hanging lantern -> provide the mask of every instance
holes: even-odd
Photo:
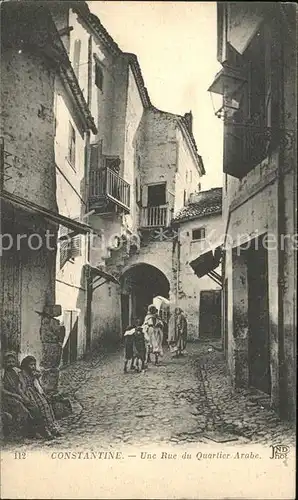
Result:
[[[239,95],[239,92],[247,80],[243,76],[240,72],[228,66],[224,66],[217,74],[213,82],[208,90],[210,93],[215,115],[222,120],[231,119],[236,111],[239,111],[240,105],[240,100],[236,99],[235,94]],[[215,108],[213,98],[213,94],[218,94],[223,96],[223,104],[217,111]]]

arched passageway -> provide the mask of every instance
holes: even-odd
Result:
[[[121,305],[122,327],[124,330],[127,326],[127,325],[134,322],[136,318],[144,319],[148,307],[153,301],[153,297],[161,296],[169,299],[169,293],[170,285],[168,280],[164,273],[157,268],[151,265],[142,263],[143,264],[136,264],[124,272],[121,278]]]

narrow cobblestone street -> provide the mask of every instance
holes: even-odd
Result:
[[[222,352],[215,343],[189,344],[185,357],[175,359],[166,351],[160,366],[149,365],[149,369],[145,373],[123,372],[123,351],[103,355],[88,361],[80,361],[61,371],[61,389],[70,396],[74,403],[74,413],[60,422],[63,432],[63,437],[47,442],[48,446],[68,448],[118,447],[122,444],[136,445],[183,444],[190,442],[221,442],[243,444],[247,443],[274,444],[280,442],[290,445],[294,440],[294,431],[290,424],[281,422],[264,398],[253,391],[238,391],[233,394],[230,388],[227,371]],[[34,448],[39,444],[35,442],[30,444]]]

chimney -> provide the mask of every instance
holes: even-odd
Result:
[[[190,110],[189,112],[184,114],[184,119],[186,123],[186,125],[190,134],[192,134],[193,118],[192,112]]]

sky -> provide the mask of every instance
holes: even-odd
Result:
[[[88,1],[89,6],[92,12],[97,15],[104,26],[123,51],[135,53],[138,58],[144,79],[152,104],[161,110],[182,115],[191,110],[193,114],[193,132],[198,148],[198,152],[203,158],[206,174],[202,179],[202,190],[222,185],[222,123],[214,114],[214,110],[208,88],[221,67],[216,58],[216,2],[146,1],[126,1]]]

